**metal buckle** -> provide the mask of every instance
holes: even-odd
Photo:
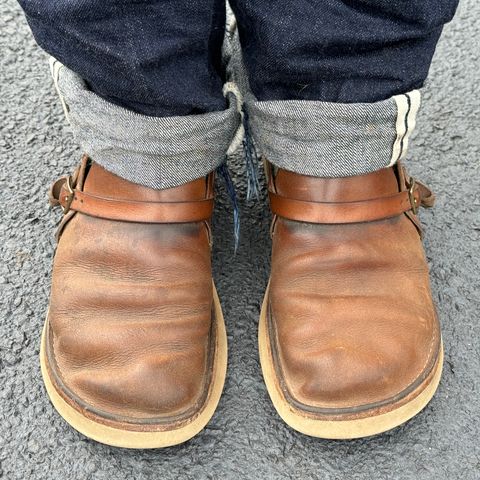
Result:
[[[74,198],[74,190],[72,186],[72,179],[69,175],[66,179],[66,186],[68,191],[68,195],[64,197],[65,205],[64,207],[60,202],[60,204],[65,215],[70,209],[71,204]]]
[[[408,188],[408,194],[413,213],[416,215],[418,211],[418,204],[417,200],[414,195],[414,193],[416,185],[415,179],[412,177],[410,177],[409,184],[407,184]]]

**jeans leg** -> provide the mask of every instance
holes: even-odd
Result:
[[[84,79],[92,91],[109,101],[142,114],[158,116],[187,115],[219,110],[225,108],[225,101],[222,95],[221,48],[224,33],[225,13],[224,0],[149,0],[140,2],[131,0],[19,0],[37,42],[46,51]]]
[[[133,0],[20,0],[37,42],[56,59],[53,63],[54,78],[74,134],[84,151],[95,161],[110,171],[130,181],[154,188],[172,187],[205,175],[221,164],[239,123],[239,116],[234,95],[224,96],[222,92],[223,80],[221,50],[225,28],[225,0],[147,0],[140,2]]]
[[[303,174],[331,177],[362,174],[390,165],[405,155],[409,135],[413,128],[420,99],[419,89],[424,83],[442,26],[454,15],[458,0],[414,0],[404,1],[378,0],[300,0],[293,2],[286,0],[232,0],[238,21],[244,59],[253,96],[247,104],[253,133],[263,153],[276,165]]]

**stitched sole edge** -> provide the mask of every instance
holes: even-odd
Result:
[[[226,375],[227,363],[227,338],[222,311],[215,285],[213,285],[213,294],[216,319],[216,348],[212,380],[211,390],[206,403],[200,412],[190,423],[177,429],[157,432],[139,432],[119,429],[104,425],[87,418],[63,400],[50,379],[46,363],[45,346],[47,320],[45,323],[42,334],[40,357],[41,370],[44,383],[51,402],[57,411],[68,424],[87,437],[101,443],[117,447],[136,449],[143,449],[162,448],[179,444],[189,440],[201,431],[209,422],[215,411],[222,393]]]
[[[267,323],[268,299],[269,288],[267,287],[261,310],[258,335],[260,360],[263,376],[270,398],[277,412],[284,422],[292,428],[304,434],[318,438],[343,440],[361,438],[379,434],[394,428],[404,423],[419,413],[430,402],[438,387],[442,373],[443,361],[443,345],[442,345],[434,374],[427,380],[428,385],[423,384],[417,389],[422,391],[410,401],[388,412],[364,418],[349,420],[330,420],[316,419],[306,416],[299,410],[294,407],[286,400],[280,387],[274,366]]]

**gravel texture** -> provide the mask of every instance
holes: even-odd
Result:
[[[431,268],[433,291],[441,319],[446,350],[445,370],[440,388],[430,405],[415,419],[385,435],[357,441],[324,441],[307,437],[291,430],[280,420],[270,402],[261,377],[257,351],[256,336],[260,304],[269,271],[269,215],[264,194],[259,202],[246,203],[242,162],[233,162],[242,211],[242,239],[237,256],[233,255],[232,219],[230,206],[221,183],[215,219],[214,271],[227,322],[230,351],[229,371],[224,393],[215,417],[201,434],[184,445],[157,451],[131,451],[112,448],[92,442],[68,427],[50,405],[41,381],[38,358],[40,334],[47,306],[52,257],[55,246],[53,232],[60,213],[50,211],[45,194],[52,179],[71,170],[79,157],[49,77],[45,54],[37,48],[15,0],[3,0],[0,5],[0,211],[1,215],[0,312],[0,477],[7,479],[271,479],[480,479],[480,273],[479,94],[479,33],[480,3],[476,0],[463,0],[454,22],[447,26],[434,60],[409,161],[412,172],[432,186],[438,197],[436,208],[421,214],[426,227],[425,245]]]

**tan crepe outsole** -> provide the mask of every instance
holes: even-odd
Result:
[[[84,435],[92,439],[105,444],[118,447],[141,449],[160,448],[176,445],[189,440],[203,429],[212,417],[218,404],[223,388],[226,374],[227,362],[227,340],[225,327],[220,302],[214,285],[214,304],[217,328],[216,335],[217,340],[211,389],[207,401],[202,410],[191,422],[177,429],[169,431],[147,432],[139,432],[119,429],[104,425],[87,418],[63,400],[52,383],[47,370],[45,352],[46,322],[42,335],[40,356],[41,370],[46,389],[53,406],[68,424]]]
[[[259,325],[259,354],[264,380],[273,405],[284,422],[292,428],[304,434],[315,437],[327,439],[352,439],[372,436],[389,430],[402,424],[420,412],[430,401],[437,389],[441,377],[443,361],[443,345],[440,351],[435,373],[430,379],[430,383],[424,388],[420,394],[405,404],[395,409],[385,413],[369,417],[351,420],[320,420],[305,416],[299,410],[294,408],[285,398],[279,385],[273,361],[267,323],[268,288],[263,302]]]

